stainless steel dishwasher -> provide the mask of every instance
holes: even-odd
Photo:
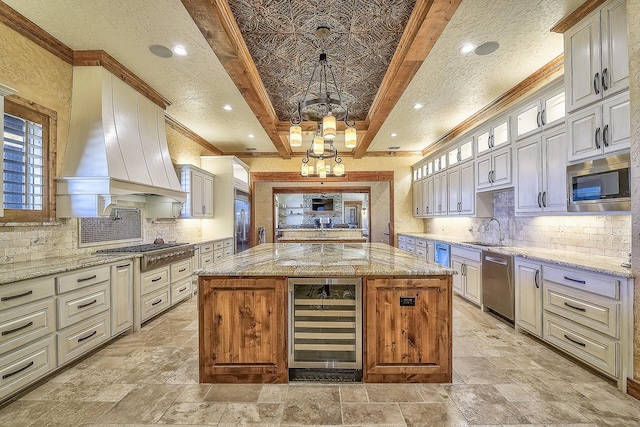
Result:
[[[482,302],[485,308],[497,314],[513,323],[514,319],[515,304],[513,258],[511,256],[489,250],[483,250],[482,263],[482,290],[483,298]]]

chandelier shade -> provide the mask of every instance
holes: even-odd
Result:
[[[302,146],[302,130],[301,126],[297,125],[292,125],[290,128],[290,139],[289,139],[291,148],[292,147],[298,147]]]

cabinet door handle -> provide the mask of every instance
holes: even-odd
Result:
[[[4,374],[2,377],[3,380],[19,373],[25,370],[34,365],[34,361],[30,361],[27,365],[12,372],[7,374]]]
[[[599,94],[600,92],[599,86],[600,74],[598,73],[596,73],[593,80],[593,86],[595,94]]]
[[[93,332],[88,335],[84,337],[79,338],[78,337],[77,342],[81,342],[88,339],[97,334],[97,330],[94,330]]]
[[[602,84],[602,88],[604,91],[608,90],[607,82],[608,78],[608,68],[604,68],[602,72],[602,78],[601,80]]]
[[[541,121],[541,113],[540,110],[537,114],[536,121],[537,122],[537,126],[538,128],[542,126]]]
[[[586,344],[581,342],[574,339],[573,339],[566,334],[564,334],[564,337],[571,342],[572,342],[582,347],[586,347]]]
[[[461,151],[458,151],[457,154],[457,158],[458,162],[461,162],[462,158],[461,153]]]
[[[564,302],[564,304],[565,306],[578,311],[585,312],[586,312],[586,308],[578,307],[577,307],[566,302]]]
[[[543,109],[540,116],[541,123],[543,126],[546,125],[546,109]]]
[[[490,147],[493,148],[494,146],[494,135],[491,135],[490,138]]]
[[[154,306],[161,303],[161,302],[164,300],[160,299],[155,302],[150,305]]]
[[[608,124],[604,126],[603,133],[603,143],[605,147],[609,147],[608,136],[609,125]]]
[[[600,127],[597,127],[595,133],[595,144],[597,149],[600,149],[601,147],[600,143],[599,142],[600,135],[601,129]]]
[[[84,278],[77,279],[77,281],[78,283],[94,279],[98,276],[96,275],[92,275],[92,276]]]
[[[546,191],[543,191],[542,194],[542,207],[547,207],[546,202]]]
[[[13,329],[2,331],[1,335],[4,336],[14,333],[21,330],[29,327],[33,325],[33,321],[31,321],[29,322]]]
[[[179,270],[180,273],[186,271],[187,270],[186,266],[185,268]]]
[[[567,276],[564,276],[564,279],[567,280],[577,283],[584,284],[586,284],[586,281],[584,280],[575,279]]]
[[[534,280],[535,285],[538,290],[540,287],[539,282],[540,270],[537,269],[535,273]]]
[[[19,298],[25,296],[32,295],[34,291],[30,290],[20,294],[2,297],[1,296],[0,301],[6,301]]]
[[[88,303],[82,304],[81,304],[76,307],[79,309],[84,308],[92,305],[96,303],[97,303],[97,299],[95,299]]]
[[[132,264],[130,263],[126,263],[128,264],[117,265],[116,268],[121,268],[128,267]]]
[[[160,277],[155,278],[150,281],[152,282],[156,282],[161,280],[162,279],[161,275]]]
[[[178,290],[178,292],[184,292],[187,288],[186,286]]]
[[[542,207],[541,196],[541,192],[538,192],[537,201],[538,207],[540,208]]]

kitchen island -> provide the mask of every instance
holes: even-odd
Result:
[[[368,229],[346,228],[283,228],[276,230],[277,243],[302,243],[306,242],[313,243],[366,243],[368,240]]]
[[[303,312],[311,316],[324,316],[328,322],[332,313],[347,317],[346,309],[334,310],[336,305],[350,305],[358,312],[353,319],[336,318],[335,328],[355,326],[362,339],[354,344],[356,360],[361,362],[354,378],[367,382],[452,382],[451,279],[454,270],[431,263],[383,243],[278,243],[259,245],[199,271],[199,356],[200,382],[255,383],[287,383],[290,379],[290,363],[300,349],[292,344],[300,337],[317,336],[312,331],[298,332],[299,325],[313,328],[308,320],[303,322],[293,318]],[[295,284],[306,280],[316,281],[321,286],[309,288],[309,298],[324,297],[319,305],[302,308],[293,302]],[[356,284],[354,293],[346,288],[339,288],[341,292],[335,292],[336,283],[346,279]],[[317,348],[307,342],[298,345],[301,349],[316,348],[319,354],[326,354],[322,345]],[[334,359],[326,359],[323,365],[330,370],[339,365]],[[330,328],[319,332],[332,337],[343,335]],[[338,353],[346,346],[336,345],[329,349]],[[329,378],[333,375],[324,369],[320,378]]]

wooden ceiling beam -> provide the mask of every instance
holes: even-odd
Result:
[[[291,157],[291,149],[280,136],[277,129],[279,121],[271,102],[246,45],[227,1],[223,0],[181,0],[184,6],[244,98],[276,148],[281,157],[287,159]]]
[[[418,0],[411,15],[396,51],[370,109],[366,119],[368,126],[367,132],[355,150],[355,158],[360,158],[364,156],[374,138],[435,44],[460,4],[462,0]]]

